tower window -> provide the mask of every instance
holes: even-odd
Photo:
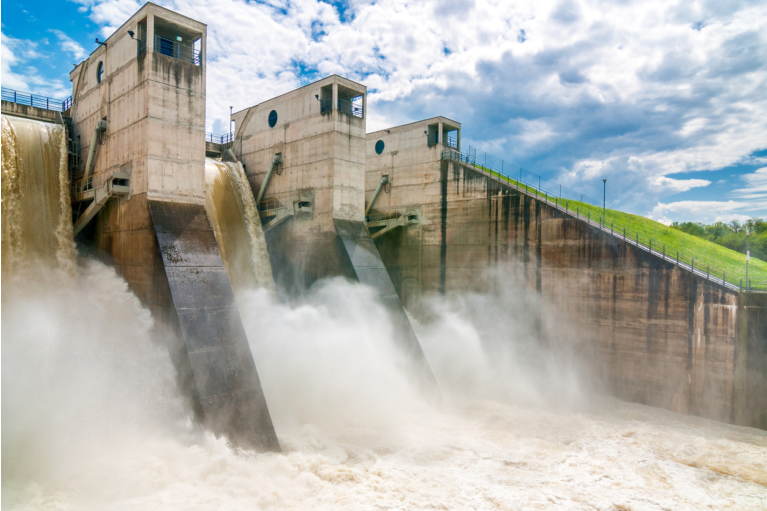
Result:
[[[278,119],[278,115],[276,111],[272,110],[269,115],[268,119],[269,127],[273,128],[276,124]]]
[[[101,60],[98,64],[97,69],[97,83],[101,83],[103,78],[104,68],[103,63]]]
[[[385,146],[385,144],[383,140],[378,140],[375,145],[375,150],[378,155],[382,154],[384,150]]]

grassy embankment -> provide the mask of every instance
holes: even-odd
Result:
[[[660,243],[666,244],[666,254],[675,256],[678,250],[681,259],[683,259],[689,264],[690,257],[695,259],[695,267],[704,269],[709,267],[711,272],[721,276],[721,272],[725,272],[728,281],[737,284],[741,278],[745,278],[746,270],[745,255],[703,239],[685,233],[644,217],[615,210],[606,209],[606,226],[614,225],[615,230],[622,233],[625,226],[628,236],[634,237],[639,233],[642,244],[646,245],[650,237],[660,250]],[[767,262],[752,257],[749,263],[749,277],[753,286],[764,287],[767,283]],[[590,213],[591,219],[598,221],[602,216],[603,211],[601,207],[578,201],[568,201],[563,199],[560,205],[572,210],[578,209],[584,216]],[[511,184],[520,186],[535,194],[535,189],[509,178]],[[507,182],[507,176],[501,177],[496,171],[477,166]]]

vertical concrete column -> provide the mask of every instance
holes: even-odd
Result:
[[[332,86],[332,115],[336,116],[336,113],[338,105],[338,85],[335,81]]]
[[[363,108],[363,118],[367,119],[367,95],[366,93],[362,96],[363,98],[363,102],[362,100]]]
[[[461,129],[460,127],[457,131],[457,149],[460,153],[461,149]]]
[[[147,40],[146,51],[148,54],[154,52],[154,15],[150,13],[147,16]]]
[[[437,141],[437,145],[442,142],[442,137],[443,137],[442,133],[443,129],[443,123],[440,121],[438,124]]]

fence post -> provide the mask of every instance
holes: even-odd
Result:
[[[694,258],[695,257],[691,258],[691,270],[693,273],[694,275]]]
[[[652,239],[650,239],[649,242],[649,250],[651,254],[652,252]]]
[[[743,292],[743,280],[741,277],[740,282],[740,291]]]
[[[17,101],[17,91],[14,90],[14,103],[18,102]]]
[[[707,264],[707,279],[709,279],[710,275],[710,264]]]
[[[624,226],[623,231],[623,236],[625,242],[626,236],[626,229]]]

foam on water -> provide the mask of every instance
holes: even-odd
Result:
[[[246,316],[246,326],[284,453],[259,455],[232,451],[225,442],[193,427],[174,392],[168,356],[149,339],[150,318],[110,269],[91,263],[83,269],[76,304],[68,291],[55,298],[27,288],[3,299],[3,507],[9,509],[669,509],[764,509],[767,503],[767,433],[586,394],[552,406],[543,395],[525,394],[522,405],[512,396],[522,383],[506,382],[506,393],[487,393],[487,389],[516,378],[538,383],[523,367],[529,357],[509,364],[505,375],[486,361],[496,359],[499,351],[482,356],[476,341],[489,318],[464,316],[471,303],[444,303],[418,330],[447,399],[441,410],[422,402],[410,386],[384,311],[369,289],[340,280],[325,281],[296,304],[277,303],[272,293],[263,290],[246,292],[241,300],[258,313]],[[447,382],[455,368],[460,368],[460,384]],[[473,351],[472,363],[455,359]],[[549,388],[571,386],[567,378]]]

